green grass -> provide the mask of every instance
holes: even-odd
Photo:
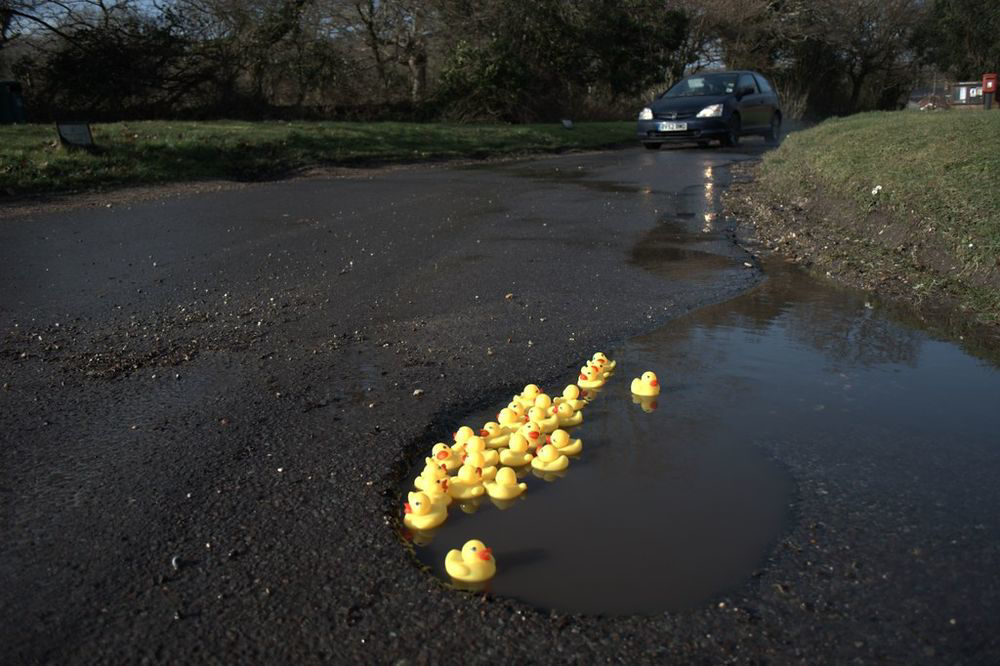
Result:
[[[930,281],[948,282],[948,289],[959,296],[959,301],[992,322],[1000,322],[1000,298],[996,283],[1000,241],[1000,112],[955,111],[945,112],[880,112],[828,120],[813,128],[790,135],[780,148],[767,155],[760,168],[758,183],[766,191],[788,197],[822,195],[844,204],[857,219],[901,224],[919,240],[933,246],[951,261],[957,263],[957,271],[949,276],[927,274]],[[822,224],[815,214],[809,224]],[[877,195],[871,192],[880,185]]]
[[[0,126],[0,196],[32,194],[144,184],[211,179],[257,180],[285,175],[306,167],[328,165],[354,165],[448,158],[477,157],[604,147],[634,140],[634,122],[583,123],[568,131],[560,125],[470,125],[391,123],[305,122],[180,122],[146,121],[92,125],[92,132],[101,152],[94,154],[60,147],[53,125]]]

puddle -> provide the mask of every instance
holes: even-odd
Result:
[[[585,410],[585,423],[573,432],[584,440],[584,450],[562,477],[549,482],[527,474],[525,498],[502,511],[486,498],[471,515],[454,506],[430,542],[415,546],[416,556],[443,579],[446,552],[478,537],[494,550],[499,572],[489,585],[490,592],[561,611],[610,615],[655,613],[698,606],[749,581],[787,525],[794,481],[764,450],[768,442],[801,442],[802,448],[856,445],[860,428],[874,434],[875,458],[886,458],[880,484],[907,483],[912,476],[934,478],[937,462],[897,459],[910,438],[942,437],[941,446],[953,445],[1000,474],[1000,453],[995,445],[995,397],[1000,394],[1000,371],[871,307],[860,294],[829,288],[793,270],[778,267],[763,286],[733,301],[700,310],[608,353],[619,362],[615,377]],[[646,412],[630,398],[629,381],[647,368],[657,371],[665,386],[654,411]],[[463,422],[477,427],[493,417],[494,411],[469,416]],[[969,502],[969,512],[983,512],[981,488]],[[850,467],[829,473],[852,474]]]
[[[652,273],[675,281],[712,282],[725,278],[724,271],[744,271],[743,257],[730,257],[718,253],[719,245],[728,246],[729,242],[718,232],[705,233],[688,231],[687,225],[678,220],[663,219],[631,249],[628,262]]]

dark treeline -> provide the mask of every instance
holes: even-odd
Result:
[[[754,68],[771,76],[780,88],[788,115],[823,115],[897,106],[929,66],[953,78],[974,79],[1000,65],[1000,2],[993,0],[689,0],[673,2],[658,0],[259,0],[0,0],[0,78],[22,81],[30,116],[36,121],[75,114],[97,120],[137,118],[380,118],[520,121],[619,117],[687,72],[709,67]]]

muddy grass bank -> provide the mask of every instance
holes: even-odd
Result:
[[[950,335],[985,337],[987,346],[994,346],[1000,333],[1000,204],[989,201],[1000,189],[1000,158],[995,139],[1000,132],[1000,113],[950,112],[923,114],[916,112],[862,114],[844,119],[834,119],[788,137],[782,146],[757,162],[734,165],[734,184],[724,195],[725,211],[745,222],[743,232],[762,254],[776,254],[803,266],[814,273],[868,291],[886,303],[916,306],[909,310]]]

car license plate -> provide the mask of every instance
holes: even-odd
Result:
[[[660,122],[658,125],[658,131],[664,132],[675,131],[687,131],[687,123],[683,122]]]

